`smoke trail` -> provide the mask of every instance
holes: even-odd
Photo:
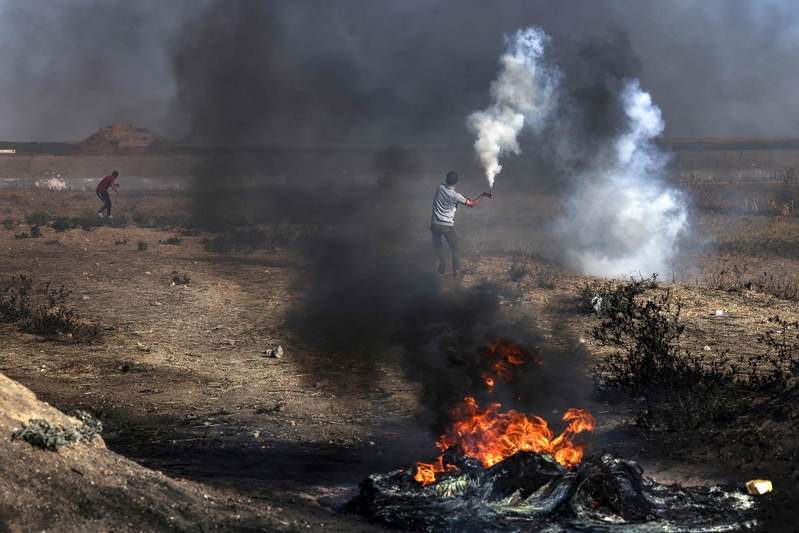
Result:
[[[590,41],[562,74],[560,69],[543,63],[544,47],[551,39],[536,27],[517,31],[500,61],[500,73],[491,86],[492,103],[486,110],[470,114],[468,124],[477,135],[475,146],[491,186],[501,167],[497,159],[505,153],[521,153],[517,137],[525,127],[540,135],[544,155],[555,168],[559,179],[569,192],[563,199],[563,215],[555,224],[556,241],[565,262],[582,273],[612,277],[634,273],[650,274],[663,272],[676,252],[678,239],[687,228],[687,212],[683,195],[665,182],[665,168],[669,158],[652,141],[665,129],[661,114],[647,92],[642,90],[636,77],[641,65],[624,33],[614,32],[609,39]]]
[[[623,110],[625,125],[614,138],[609,139],[604,148],[594,152],[582,171],[576,177],[576,186],[567,201],[564,214],[559,223],[562,240],[566,245],[565,256],[572,266],[584,273],[611,277],[633,273],[649,274],[663,272],[676,251],[678,238],[686,229],[688,220],[684,197],[680,191],[667,185],[664,180],[667,158],[651,140],[662,132],[664,126],[659,108],[653,104],[650,95],[641,89],[637,80],[627,80],[617,98]]]
[[[512,40],[508,39],[506,52],[500,59],[500,73],[491,86],[492,103],[484,110],[470,114],[466,123],[477,136],[474,146],[486,174],[490,187],[493,188],[495,177],[502,169],[498,157],[510,152],[518,155],[521,151],[516,137],[525,125],[540,131],[554,102],[554,96],[560,72],[541,63],[545,45],[550,39],[541,29],[531,27],[517,32]]]

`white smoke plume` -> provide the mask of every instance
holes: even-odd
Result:
[[[580,174],[576,176],[575,186],[571,191],[559,226],[566,257],[572,266],[583,273],[609,277],[637,274],[661,273],[668,270],[669,263],[676,251],[678,238],[686,230],[688,219],[684,196],[680,191],[668,185],[664,180],[667,158],[652,141],[662,132],[664,125],[659,108],[653,104],[650,95],[641,89],[637,80],[629,80],[618,95],[627,119],[622,132],[603,149],[599,151]]]
[[[558,247],[569,266],[582,273],[609,277],[666,272],[677,249],[678,239],[687,228],[688,216],[683,194],[665,181],[665,168],[669,158],[652,141],[665,129],[660,110],[625,67],[634,54],[626,46],[626,39],[611,40],[607,45],[590,47],[577,69],[577,82],[544,61],[544,49],[551,39],[538,27],[517,31],[501,58],[498,77],[491,85],[492,102],[488,109],[470,114],[467,123],[477,135],[475,147],[491,187],[501,168],[499,158],[508,152],[517,154],[521,152],[517,138],[523,127],[538,133],[557,172],[557,179],[568,185],[563,202],[563,215],[555,224]]]
[[[498,158],[508,152],[519,154],[521,150],[516,137],[524,126],[541,130],[554,103],[554,97],[560,72],[542,63],[545,45],[551,39],[541,30],[533,27],[517,31],[512,39],[506,37],[506,50],[501,58],[498,77],[490,86],[492,103],[484,110],[470,114],[466,123],[476,135],[475,150],[484,168],[490,187],[493,188],[495,177],[502,169]]]

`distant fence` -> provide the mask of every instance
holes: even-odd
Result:
[[[211,157],[198,155],[100,156],[64,156],[0,154],[0,186],[15,186],[20,187],[47,186],[46,182],[54,179],[63,184],[53,188],[85,190],[94,188],[100,179],[114,170],[120,171],[122,187],[134,189],[182,189],[191,187],[193,171],[199,166],[207,164]],[[799,140],[771,140],[714,142],[706,141],[665,140],[657,143],[671,155],[669,170],[679,181],[767,181],[780,180],[799,171]],[[373,179],[372,152],[353,154],[345,150],[330,149],[326,151],[274,151],[265,156],[251,160],[248,168],[263,169],[262,175],[247,174],[246,180],[236,179],[237,186],[243,183],[285,183],[287,172],[311,174],[323,171],[332,175],[346,173],[357,182],[359,176],[366,176],[367,181]],[[434,153],[446,159],[452,154],[443,148]]]
[[[782,180],[788,175],[795,175],[799,168],[799,139],[794,138],[718,139],[688,139],[673,138],[657,140],[657,144],[672,155],[670,170],[682,181],[767,181]]]
[[[213,158],[206,156],[61,156],[37,155],[0,155],[0,187],[43,187],[53,189],[90,190],[95,188],[100,179],[116,170],[120,175],[119,183],[124,188],[136,190],[169,189],[186,189],[194,184],[193,172],[198,166],[207,165]],[[246,172],[231,181],[229,174],[219,180],[220,187],[233,182],[237,187],[268,184],[275,185],[285,185],[285,175],[265,172]],[[256,165],[247,168],[260,168]]]
[[[799,171],[799,150],[793,149],[782,149],[760,150],[746,149],[742,150],[684,150],[674,151],[672,165],[678,173],[681,181],[761,181],[782,180],[790,170]]]
[[[48,180],[59,180],[68,189],[85,189],[93,187],[103,177],[115,170],[119,172],[122,178],[119,183],[128,183],[131,188],[157,189],[170,188],[185,188],[190,183],[193,166],[199,163],[201,158],[185,156],[92,156],[0,155],[0,178],[5,186],[34,186]]]

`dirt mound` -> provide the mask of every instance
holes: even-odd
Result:
[[[108,450],[101,437],[59,446],[56,452],[35,446],[22,438],[12,438],[14,433],[25,427],[33,427],[31,420],[45,420],[51,428],[73,428],[83,423],[38,400],[32,392],[20,384],[0,374],[0,531],[32,531],[36,530],[87,531],[111,530],[116,531],[177,531],[219,529],[230,531],[285,530],[294,526],[277,511],[271,511],[251,505],[245,500],[232,498],[216,490],[193,483],[177,480],[147,469]]]
[[[106,155],[123,156],[154,155],[168,155],[174,153],[168,142],[141,124],[118,123],[101,130],[79,143],[65,155],[94,156]]]

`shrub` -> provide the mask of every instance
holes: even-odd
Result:
[[[709,365],[680,346],[685,326],[679,320],[682,304],[668,289],[645,298],[642,284],[649,280],[620,283],[615,289],[607,292],[599,305],[600,324],[591,330],[591,336],[605,346],[611,346],[617,349],[596,365],[594,372],[595,389],[599,394],[612,390],[624,392],[645,402],[646,410],[638,419],[651,425],[663,424],[672,429],[696,427],[704,422],[726,416],[738,409],[740,396],[735,392],[745,385],[739,378],[740,371],[735,364],[731,364],[726,352],[720,352]]]
[[[25,222],[32,226],[36,226],[47,225],[50,219],[48,215],[44,213],[39,212],[31,214],[25,216]]]
[[[30,226],[30,233],[24,232],[19,233],[14,235],[15,238],[20,239],[34,238],[38,238],[42,236],[41,230],[39,226]]]
[[[79,227],[85,231],[90,231],[98,227],[106,226],[108,222],[106,218],[102,218],[95,216],[87,216],[63,219],[58,223],[63,226],[71,226],[71,228],[75,228]]]
[[[550,290],[556,288],[559,278],[559,274],[556,269],[546,264],[538,264],[533,266],[531,272],[534,277],[536,284],[539,288],[548,289]]]
[[[753,358],[750,362],[747,380],[748,387],[758,390],[773,389],[783,392],[795,383],[799,374],[799,322],[795,321],[791,322],[783,320],[778,316],[773,316],[768,319],[769,324],[775,324],[776,328],[769,329],[757,336],[757,342],[766,346],[766,352]]]
[[[190,279],[187,275],[178,273],[177,271],[172,271],[172,282],[177,285],[184,285],[189,283]]]
[[[35,289],[31,277],[21,275],[18,280],[14,277],[3,289],[0,298],[0,320],[15,324],[23,332],[46,336],[54,335],[71,337],[77,340],[96,335],[98,331],[97,326],[86,323],[72,309],[64,305],[71,293],[63,285],[57,289],[51,287],[49,282]]]
[[[40,448],[51,451],[57,451],[60,446],[83,441],[90,441],[102,432],[102,424],[88,412],[78,411],[75,415],[81,422],[80,426],[54,424],[45,419],[30,419],[28,424],[21,429],[12,433],[12,440],[20,439]]]
[[[141,213],[137,212],[132,215],[132,219],[134,223],[142,227],[147,227],[149,223],[149,217]]]
[[[63,232],[72,229],[76,226],[73,220],[69,218],[65,217],[57,217],[50,223],[50,227],[59,232]]]
[[[138,241],[137,244],[137,251],[141,252],[149,250],[148,249],[148,243],[144,241]]]
[[[9,218],[7,218],[2,221],[3,226],[6,230],[10,230],[17,226],[17,222],[15,219]]]
[[[634,302],[636,297],[642,294],[649,289],[654,289],[658,287],[657,274],[653,274],[650,278],[623,280],[619,281],[613,280],[591,280],[578,289],[579,306],[583,312],[595,313],[601,316],[607,316],[614,313],[627,311],[630,302]]]
[[[154,228],[169,229],[178,226],[186,225],[187,215],[176,215],[146,214],[139,212],[137,212],[132,215],[132,219],[134,223],[141,227],[148,228]]]
[[[514,262],[511,266],[508,273],[508,277],[511,282],[519,282],[526,276],[530,273],[526,266],[518,264]]]
[[[13,280],[8,283],[4,289],[0,301],[0,318],[5,322],[14,322],[28,316],[31,312],[30,307],[30,294],[32,290],[32,283],[31,278],[21,275],[18,283]]]
[[[706,273],[702,282],[709,287],[730,292],[740,292],[744,290],[749,290],[772,295],[785,300],[799,300],[799,282],[788,275],[774,275],[764,271],[754,274],[750,274],[745,261],[732,264],[730,267]]]
[[[182,244],[183,240],[181,237],[175,236],[173,236],[163,240],[159,240],[159,244],[172,245],[178,245]]]
[[[216,236],[202,240],[206,251],[221,253],[228,253],[233,251],[235,247],[233,241],[229,235],[216,235]]]

